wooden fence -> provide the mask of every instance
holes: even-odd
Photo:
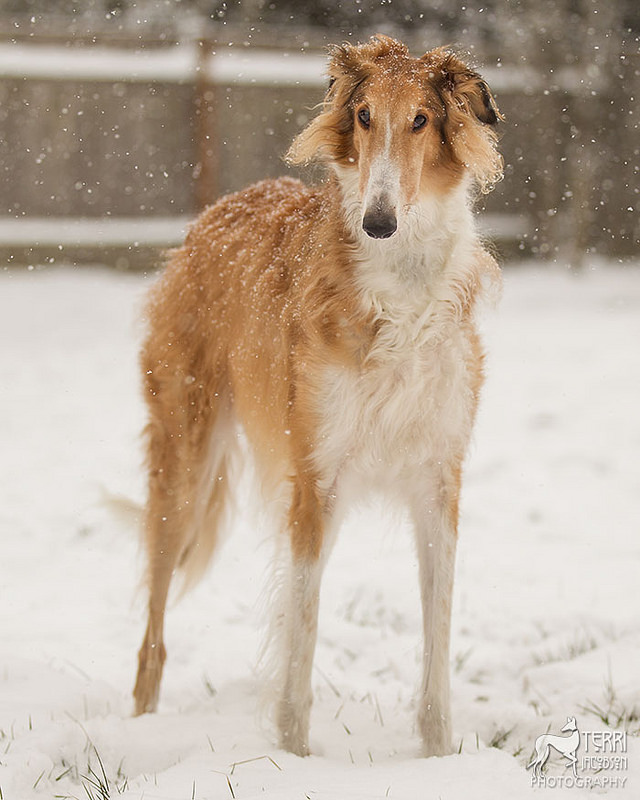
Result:
[[[213,49],[208,43],[196,42],[170,47],[71,47],[0,42],[0,172],[4,184],[0,199],[0,257],[3,264],[61,262],[109,262],[123,268],[153,265],[159,249],[179,242],[186,221],[215,197],[263,177],[288,171],[281,158],[295,134],[312,116],[325,91],[324,56],[319,52],[285,54],[276,50]],[[575,259],[588,250],[620,258],[634,254],[639,232],[633,176],[637,133],[631,124],[638,109],[630,92],[637,83],[638,60],[628,57],[624,65],[626,79],[601,85],[572,71],[553,76],[553,82],[509,65],[484,71],[507,118],[502,144],[506,164],[505,179],[482,203],[482,225],[508,255],[526,253]]]

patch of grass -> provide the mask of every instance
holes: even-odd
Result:
[[[600,643],[592,633],[586,630],[577,630],[570,639],[560,646],[555,650],[548,650],[538,653],[533,653],[533,661],[536,666],[540,666],[550,663],[562,662],[574,660],[585,653],[593,651],[598,647]]]
[[[102,763],[98,754],[96,752],[101,770],[101,774],[96,773],[94,769],[89,764],[89,775],[83,777],[83,787],[87,796],[88,800],[111,800],[111,788]]]
[[[640,709],[635,705],[626,708],[615,688],[610,674],[605,683],[602,703],[598,703],[588,700],[585,705],[580,706],[581,710],[598,718],[607,726],[614,729],[621,729],[633,735],[640,735]]]
[[[470,657],[473,651],[473,648],[470,648],[465,651],[456,654],[454,658],[454,662],[453,667],[455,673],[460,673]]]
[[[107,777],[103,762],[96,748],[92,748],[98,763],[98,770],[94,769],[90,762],[88,764],[88,775],[81,775],[82,781],[82,785],[88,800],[112,800],[113,792],[117,794],[122,794],[128,787],[128,780],[124,775],[122,771],[123,761],[119,765],[115,784],[112,784]]]
[[[503,749],[509,736],[512,734],[515,728],[508,729],[498,728],[488,743],[488,746],[494,748],[499,749]]]

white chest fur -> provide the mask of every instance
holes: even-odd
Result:
[[[372,481],[400,479],[423,463],[447,459],[450,451],[463,452],[469,437],[474,400],[469,365],[471,346],[464,332],[449,322],[442,325],[439,336],[430,337],[425,343],[410,342],[398,349],[383,341],[360,369],[337,366],[326,367],[318,393],[318,405],[321,423],[314,453],[315,466],[329,486],[346,466]]]

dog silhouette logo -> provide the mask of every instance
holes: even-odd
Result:
[[[533,767],[533,773],[536,778],[540,778],[542,769],[550,757],[552,748],[561,754],[568,762],[565,767],[571,766],[574,777],[577,777],[576,765],[578,760],[576,752],[580,744],[580,736],[575,717],[568,717],[567,722],[561,730],[564,734],[568,732],[567,736],[544,734],[538,737],[535,742],[535,755],[531,762],[527,765],[527,769]]]

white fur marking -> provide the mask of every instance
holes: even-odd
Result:
[[[391,158],[391,123],[388,117],[385,122],[385,139],[383,151],[375,157],[371,162],[367,184],[363,200],[363,208],[365,212],[370,209],[374,209],[378,204],[385,203],[392,209],[396,211],[400,204],[400,172],[397,166]]]

